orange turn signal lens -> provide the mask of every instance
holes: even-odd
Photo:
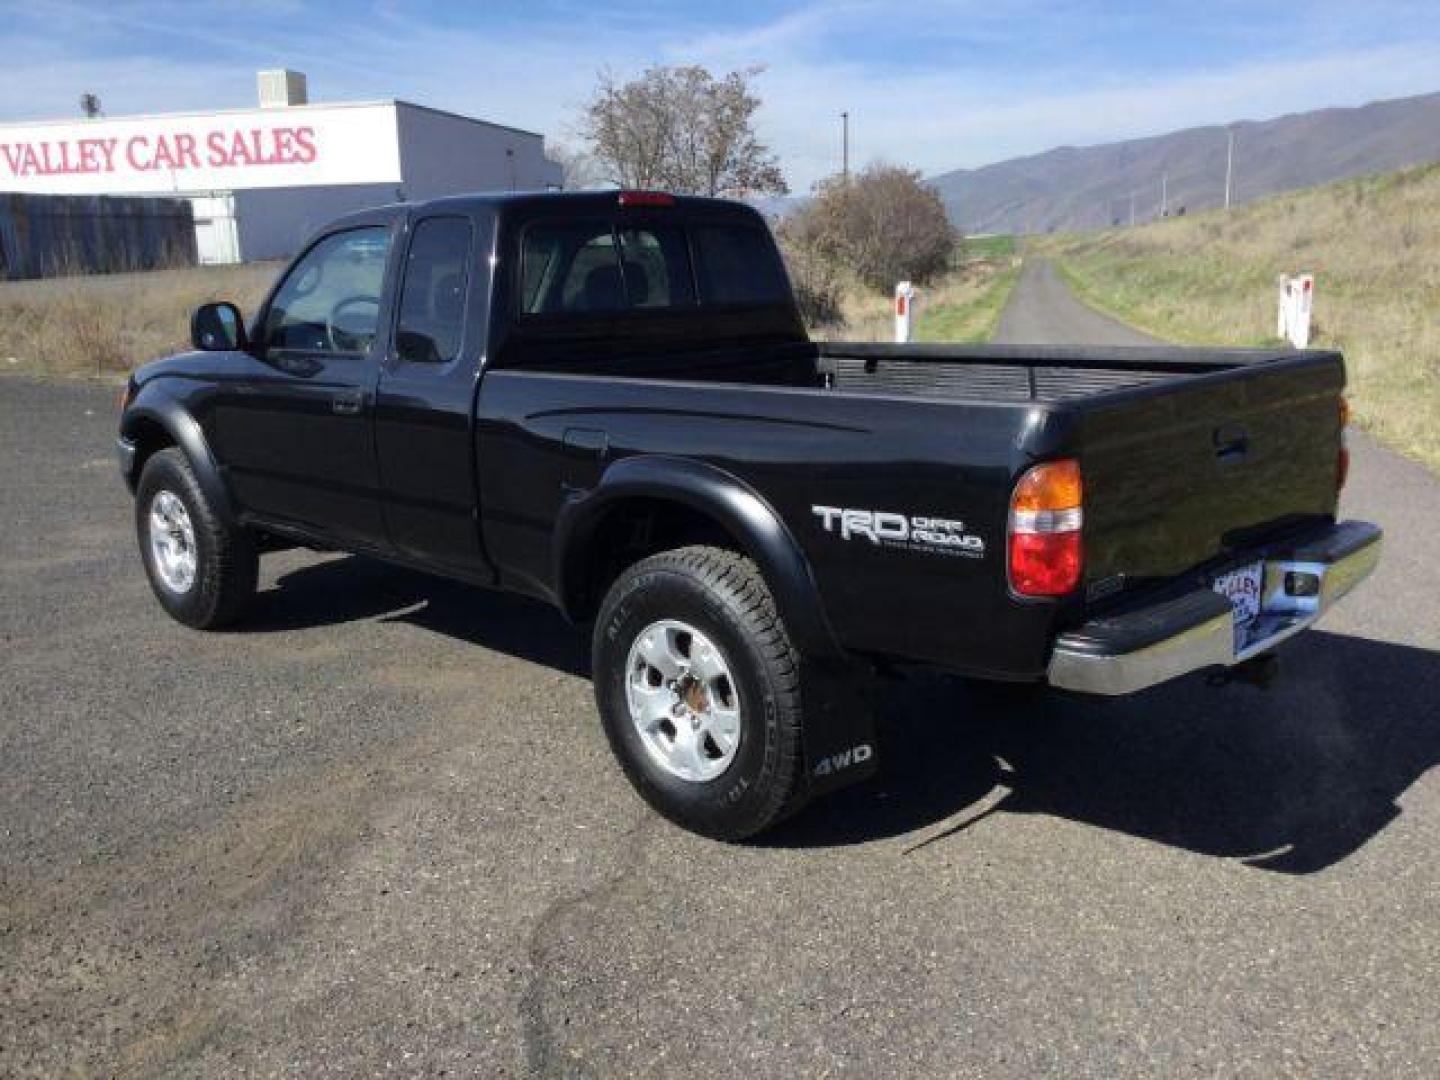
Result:
[[[1083,495],[1079,465],[1074,459],[1068,459],[1035,466],[1025,473],[1015,488],[1011,505],[1013,511],[1042,511],[1066,510],[1081,507]]]
[[[1342,396],[1339,399],[1339,409],[1340,425],[1342,429],[1348,427],[1351,421],[1352,415],[1352,411],[1347,399]]]

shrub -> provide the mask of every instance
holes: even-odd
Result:
[[[843,323],[844,284],[840,273],[834,265],[814,250],[782,241],[781,247],[798,309],[807,327],[813,329],[835,327]]]
[[[958,239],[937,193],[921,182],[920,173],[884,165],[872,165],[855,177],[834,177],[819,184],[813,200],[785,220],[781,230],[787,245],[856,275],[868,286],[887,293],[900,280],[927,282],[947,269]]]

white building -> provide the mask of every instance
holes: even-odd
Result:
[[[304,76],[292,71],[260,72],[260,108],[214,112],[0,124],[0,191],[52,194],[178,195],[193,202],[199,261],[216,264],[291,256],[310,232],[343,213],[380,204],[468,192],[559,188],[562,168],[545,157],[542,135],[400,101],[307,104]]]

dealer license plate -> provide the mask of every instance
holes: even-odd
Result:
[[[1263,562],[1255,562],[1217,576],[1212,585],[1214,590],[1229,600],[1233,609],[1235,633],[1235,647],[1237,651],[1243,648],[1251,625],[1260,613],[1263,578]]]

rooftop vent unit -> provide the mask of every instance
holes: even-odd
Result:
[[[257,78],[259,98],[259,103],[262,108],[275,108],[308,104],[306,76],[301,72],[284,69],[259,71]]]

